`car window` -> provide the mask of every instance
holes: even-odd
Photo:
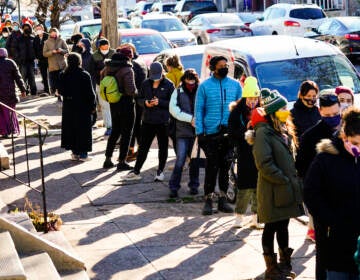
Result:
[[[80,33],[89,33],[90,37],[93,38],[98,35],[102,27],[101,24],[96,24],[92,25],[80,26]],[[118,29],[127,29],[132,28],[131,24],[129,22],[125,21],[126,22],[118,22]]]
[[[148,34],[144,35],[126,35],[121,37],[121,43],[131,43],[135,45],[136,49],[139,54],[149,54],[158,53],[162,51],[163,50],[171,48],[170,44],[160,35],[158,34]]]
[[[360,30],[360,18],[357,17],[356,19],[344,17],[343,19],[342,17],[342,22],[350,31],[351,32]]]
[[[319,33],[322,34],[327,34],[331,24],[333,20],[332,19],[328,19],[330,20],[327,20],[321,24],[318,28]]]
[[[308,79],[313,80],[318,84],[320,90],[337,87],[339,85],[349,85],[355,92],[359,92],[359,81],[353,69],[349,67],[349,65],[344,57],[340,55],[337,56],[330,56],[303,58],[282,61],[262,63],[255,65],[255,73],[258,78],[260,87],[262,88],[266,87],[272,89],[276,89],[285,96],[289,101],[293,101],[297,99],[298,90],[301,82]]]
[[[164,13],[165,12],[171,12],[172,10],[175,6],[175,4],[166,4],[168,5],[163,5],[162,9]]]
[[[285,17],[286,11],[285,9],[281,8],[272,8],[270,12],[267,19],[271,20],[272,19],[276,19]]]
[[[290,11],[289,16],[290,17],[300,19],[318,19],[325,18],[326,16],[322,10],[318,8],[300,8],[298,9],[294,9]]]
[[[345,31],[345,27],[339,22],[335,20],[334,20],[331,25],[330,24],[329,30],[331,34],[336,34],[340,32]]]
[[[182,31],[186,29],[185,28],[184,26],[179,20],[175,19],[157,19],[155,20],[143,20],[141,24],[142,29],[143,28],[147,28],[154,29],[160,32]]]
[[[189,1],[185,2],[183,7],[183,11],[189,11],[202,10],[213,11],[217,11],[217,7],[216,6],[213,2],[209,1]]]
[[[184,67],[184,69],[193,68],[194,68],[199,75],[200,75],[201,71],[202,60],[203,54],[201,53],[199,54],[195,54],[180,56],[181,61]]]
[[[144,11],[150,11],[151,7],[153,3],[147,3],[149,4],[145,4],[144,7]]]
[[[201,25],[202,21],[200,17],[196,17],[192,19],[188,24],[188,26],[197,26]]]
[[[211,16],[207,17],[207,19],[210,24],[214,24],[229,23],[238,23],[242,24],[243,23],[238,16],[234,16],[229,15],[225,16]]]

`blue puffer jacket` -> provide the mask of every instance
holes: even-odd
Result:
[[[221,125],[228,127],[229,109],[229,103],[238,100],[241,96],[242,90],[239,82],[229,77],[226,77],[222,79],[218,79],[213,76],[207,79],[199,85],[196,96],[195,107],[195,113],[196,135],[207,134],[205,135],[212,134],[219,132]]]

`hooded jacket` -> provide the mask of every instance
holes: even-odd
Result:
[[[34,42],[35,37],[32,35],[33,31],[32,26],[29,24],[24,24],[24,28],[25,26],[29,28],[31,33],[30,34],[26,34],[23,32],[21,36],[18,38],[16,46],[16,51],[14,55],[14,58],[16,62],[20,65],[29,64],[33,64],[35,60],[36,56],[35,57]]]
[[[91,74],[93,79],[98,86],[100,83],[100,71],[104,69],[105,65],[105,59],[111,59],[112,56],[115,52],[115,50],[110,48],[108,53],[106,55],[102,54],[100,50],[99,49],[95,51],[92,55],[91,62],[91,70],[90,74]]]
[[[328,233],[327,246],[328,252],[325,260],[327,269],[333,271],[358,273],[354,258],[354,254],[356,250],[357,239],[360,234],[360,164],[359,160],[346,151],[342,140],[338,138],[333,138],[332,140],[324,139],[317,145],[318,154],[311,165],[306,175],[304,183],[304,201],[310,212],[321,224],[328,227]]]
[[[95,71],[90,67],[92,66],[91,59],[92,61],[92,56],[91,43],[89,39],[85,38],[81,39],[80,42],[84,44],[85,48],[85,52],[83,52],[81,53],[82,61],[82,67],[83,69],[91,74]]]
[[[48,58],[48,66],[49,72],[61,70],[65,69],[66,65],[65,59],[64,55],[69,52],[68,47],[64,40],[58,36],[56,39],[52,38],[49,37],[49,39],[45,41],[43,51],[43,56]],[[53,51],[57,49],[61,49],[63,53],[58,53],[54,54]]]

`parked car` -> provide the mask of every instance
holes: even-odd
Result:
[[[357,59],[360,54],[360,17],[353,17],[345,16],[343,17],[337,17],[327,18],[317,29],[313,29],[312,31],[305,34],[305,37],[317,39],[330,43],[340,48],[341,51],[350,59]]]
[[[189,30],[195,35],[198,44],[208,44],[208,43],[220,40],[236,38],[241,37],[252,36],[252,32],[239,18],[236,14],[226,13],[208,13],[195,16],[188,24]]]
[[[279,3],[271,6],[266,9],[263,14],[263,17],[249,25],[255,35],[290,35],[303,37],[305,32],[313,28],[317,28],[327,17],[324,11],[318,6],[314,4],[297,4]]]
[[[182,23],[177,17],[164,14],[159,14],[155,13],[155,14],[150,13],[142,17],[140,24],[140,28],[148,28],[156,30],[162,33],[162,35],[178,47],[190,45],[195,45],[197,44],[195,36],[189,31],[187,26]]]
[[[170,49],[174,47],[161,33],[155,30],[151,29],[146,29],[140,28],[142,29],[123,29],[119,31],[119,45],[123,43],[131,43],[135,45],[136,49],[139,54],[140,58],[149,66],[157,54],[166,49]]]
[[[260,16],[256,14],[247,12],[240,12],[235,14],[237,14],[237,15],[244,24],[249,27],[251,23],[255,22]]]
[[[102,27],[101,19],[92,19],[94,20],[89,20],[77,22],[74,27],[73,32],[73,34],[80,33],[88,33],[87,35],[92,39],[97,36],[100,32]],[[128,19],[122,18],[118,18],[118,29],[128,29],[133,27],[131,23]]]
[[[229,75],[238,80],[243,74],[256,76],[261,88],[277,89],[282,94],[291,102],[296,101],[299,87],[304,80],[310,79],[315,81],[319,86],[320,90],[335,88],[340,85],[351,87],[356,95],[356,103],[359,104],[360,90],[360,78],[354,66],[339,49],[330,44],[317,40],[286,35],[270,36],[260,36],[241,38],[226,41],[226,44],[220,41],[207,45],[204,52],[201,75],[203,80],[210,76],[209,63],[212,56],[221,55],[227,57],[229,65]]]
[[[184,69],[193,68],[194,68],[199,75],[200,78],[202,60],[205,47],[205,45],[193,45],[195,46],[190,46],[168,49],[163,51],[158,55],[155,57],[154,61],[158,61],[163,64],[165,70],[166,70],[166,66],[164,64],[165,59],[171,55],[176,54],[180,57],[181,62],[184,67]]]
[[[188,23],[193,17],[199,14],[207,13],[218,12],[218,9],[215,3],[211,0],[180,0],[175,7],[174,10],[175,15],[181,19],[184,23]]]
[[[160,13],[173,12],[174,9],[176,5],[176,2],[155,2],[151,7],[151,12],[158,12]]]

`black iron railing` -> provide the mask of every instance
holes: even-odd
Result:
[[[44,176],[43,150],[43,145],[48,134],[48,129],[36,121],[20,113],[14,109],[1,102],[0,103],[0,107],[6,108],[10,113],[10,121],[12,122],[15,113],[15,117],[21,120],[22,119],[25,148],[26,167],[27,173],[27,181],[21,179],[17,174],[15,150],[14,130],[10,128],[11,134],[9,135],[11,139],[12,155],[12,161],[13,173],[14,174],[10,175],[6,172],[0,170],[4,174],[7,176],[12,177],[17,181],[24,185],[41,194],[42,198],[43,209],[44,223],[45,233],[49,232],[48,231],[48,217],[46,201],[45,174]],[[33,186],[31,180],[30,168],[29,161],[29,157],[28,142],[29,138],[27,126],[30,124],[37,129],[37,135],[39,152],[40,170],[41,188],[40,190]],[[15,127],[15,123],[10,123],[11,127]]]

